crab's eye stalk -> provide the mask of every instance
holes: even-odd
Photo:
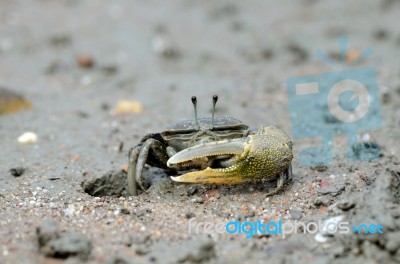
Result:
[[[194,108],[194,116],[197,130],[198,129],[200,129],[200,126],[198,121],[197,110],[197,100],[196,96],[192,96],[191,100]]]
[[[213,98],[213,105],[212,112],[211,125],[210,129],[213,129],[214,127],[214,119],[216,104],[218,100],[218,96],[216,95],[214,95]]]

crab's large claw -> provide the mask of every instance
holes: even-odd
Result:
[[[221,163],[223,168],[214,168],[208,167],[204,170],[191,172],[175,177],[170,177],[175,181],[179,182],[200,183],[225,184],[235,184],[250,180],[256,180],[269,178],[273,178],[289,169],[293,157],[292,152],[292,143],[289,137],[283,132],[275,127],[271,126],[269,127],[261,128],[258,132],[245,138],[212,142],[199,145],[180,151],[168,160],[167,165],[170,167],[177,165],[189,164],[203,158],[215,158],[221,156],[228,157],[233,156],[230,160]]]

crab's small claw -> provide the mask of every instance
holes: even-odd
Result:
[[[208,158],[216,158],[219,156],[232,156],[232,158],[226,162],[221,162],[223,168],[216,168],[208,167],[204,170],[191,172],[175,177],[170,177],[175,181],[179,182],[200,183],[223,184],[237,184],[245,181],[272,178],[288,170],[293,157],[292,152],[292,144],[289,137],[285,133],[273,126],[260,129],[256,134],[251,135],[246,138],[213,142],[202,144],[180,151],[168,160],[167,165],[170,166],[194,163],[197,159]]]

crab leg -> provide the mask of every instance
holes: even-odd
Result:
[[[128,185],[128,191],[130,195],[136,196],[138,195],[137,184],[135,178],[136,170],[136,166],[139,155],[142,145],[143,144],[138,144],[130,149],[129,153],[128,168],[128,173],[127,177]]]
[[[135,196],[138,195],[137,184],[144,191],[146,191],[142,183],[142,176],[144,167],[146,163],[157,166],[156,159],[163,164],[167,161],[168,157],[165,153],[163,145],[158,141],[154,139],[150,138],[144,142],[137,145],[131,148],[129,155],[128,176],[128,193]],[[153,159],[149,159],[149,153],[151,149],[152,151]]]

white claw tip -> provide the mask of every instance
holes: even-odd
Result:
[[[179,182],[179,176],[175,177],[174,176],[170,176],[171,179],[176,182]]]

